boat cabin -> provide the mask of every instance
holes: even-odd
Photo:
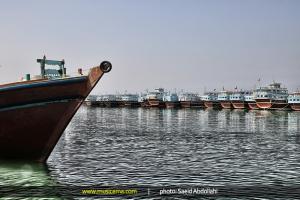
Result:
[[[64,67],[65,61],[63,60],[59,61],[55,60],[48,60],[47,61],[46,56],[44,56],[43,59],[37,59],[37,62],[40,63],[41,73],[41,77],[44,78],[53,79],[62,78],[66,77],[66,68]],[[56,68],[47,68],[46,70],[46,65],[56,66]]]

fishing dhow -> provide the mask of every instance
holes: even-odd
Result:
[[[90,69],[88,75],[83,75],[82,70],[78,69],[78,75],[74,77],[67,76],[64,59],[60,61],[52,60],[47,60],[44,55],[43,59],[37,59],[38,64],[40,62],[41,74],[31,79],[29,74],[27,74],[25,80],[18,82],[0,85],[0,144],[0,159],[7,159],[28,160],[40,162],[45,162],[51,153],[68,124],[85,99],[101,78],[103,74],[110,71],[112,67],[111,63],[107,61],[103,61],[100,65]],[[57,66],[53,68],[46,69],[46,65]]]

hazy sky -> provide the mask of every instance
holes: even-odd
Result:
[[[15,81],[27,73],[38,74],[40,69],[35,60],[46,54],[48,59],[65,59],[68,72],[75,72],[79,67],[86,68],[98,64],[105,59],[113,63],[113,70],[103,78],[95,89],[94,93],[114,93],[118,91],[138,92],[159,87],[163,87],[173,90],[174,88],[201,92],[206,88],[207,90],[238,87],[247,89],[253,87],[259,77],[262,85],[267,84],[273,80],[281,82],[291,90],[300,89],[300,0],[293,0],[222,0],[178,0],[109,0],[31,1],[0,0],[0,83]]]

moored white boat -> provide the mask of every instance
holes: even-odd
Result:
[[[203,103],[204,101],[204,106],[207,108],[214,108],[218,109],[221,108],[221,104],[220,103],[217,99],[218,95],[216,92],[205,92],[203,96],[202,97]]]
[[[136,107],[140,105],[139,100],[139,95],[135,94],[125,94],[121,96],[121,102],[122,106],[129,107]]]
[[[178,97],[177,93],[167,93],[169,94],[165,94],[163,98],[164,103],[165,101],[166,108],[173,108],[180,107],[179,97]]]
[[[255,90],[249,93],[250,94],[245,95],[245,101],[247,102],[248,108],[254,110],[258,110],[259,108],[256,104],[255,99],[254,101],[254,97],[256,92]]]
[[[185,108],[196,107],[204,107],[204,102],[197,94],[193,93],[184,93],[180,95],[179,98],[180,103],[181,107]]]
[[[289,107],[288,100],[287,102],[288,95],[288,91],[286,88],[282,88],[280,83],[277,83],[275,82],[266,87],[259,87],[256,91],[255,97],[254,98],[256,102],[257,107],[261,109],[288,109]]]
[[[294,93],[289,95],[288,98],[288,103],[292,110],[296,111],[300,111],[300,92],[294,92]]]
[[[162,88],[158,88],[156,89],[152,92],[147,93],[146,97],[145,98],[145,106],[148,107],[163,107],[165,106],[163,100],[164,93],[164,89]]]
[[[222,90],[224,91],[222,91],[218,93],[218,97],[217,99],[220,103],[222,107],[223,108],[227,109],[231,109],[233,108],[232,104],[230,100],[230,96],[232,93],[233,92]]]
[[[236,91],[229,95],[231,96],[229,97],[232,104],[233,108],[238,109],[244,109],[248,108],[248,104],[245,98],[245,96],[250,94],[250,92],[248,91]]]

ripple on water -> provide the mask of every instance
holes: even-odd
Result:
[[[83,107],[77,113],[65,132],[48,161],[51,176],[61,183],[84,185],[100,184],[105,185],[124,185],[133,184],[156,185],[222,185],[255,185],[259,184],[270,185],[274,184],[289,185],[300,184],[300,158],[299,154],[300,146],[300,113],[259,111],[245,111],[184,109],[166,110],[157,109],[95,108]]]

